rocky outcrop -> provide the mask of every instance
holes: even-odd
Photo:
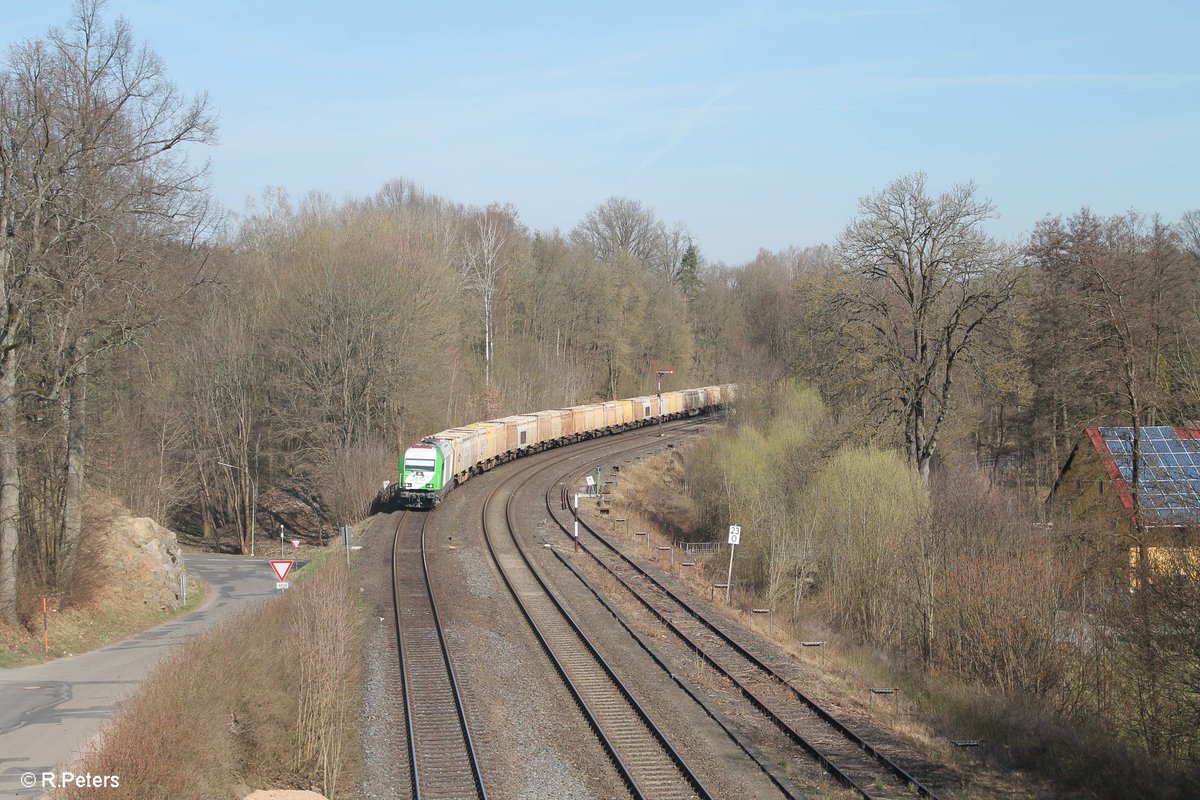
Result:
[[[105,550],[105,569],[110,586],[146,603],[170,609],[181,606],[181,577],[186,570],[175,533],[149,518],[119,515],[112,518],[107,534],[108,541]]]

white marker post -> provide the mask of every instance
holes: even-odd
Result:
[[[579,495],[577,492],[574,496],[574,503],[573,507],[574,511],[574,530],[573,534],[574,552],[578,552],[579,524],[579,514],[578,510],[579,506]],[[589,475],[588,480],[590,486],[592,480]]]
[[[735,548],[740,542],[741,527],[737,525],[731,525],[729,529],[728,542],[730,546],[730,560],[726,583],[727,605],[731,603],[732,570]]]

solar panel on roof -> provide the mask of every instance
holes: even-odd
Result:
[[[1140,429],[1139,497],[1142,507],[1155,514],[1160,522],[1171,524],[1186,522],[1200,522],[1200,439],[1180,436],[1174,428],[1167,426],[1147,426]],[[1113,459],[1121,476],[1127,481],[1132,481],[1133,428],[1101,427],[1099,432]]]

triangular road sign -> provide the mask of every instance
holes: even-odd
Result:
[[[272,560],[270,563],[277,576],[279,581],[284,581],[292,566],[295,561],[289,560]]]

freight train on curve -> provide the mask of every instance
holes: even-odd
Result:
[[[399,463],[399,482],[388,487],[381,498],[387,505],[429,510],[437,505],[454,486],[497,465],[522,456],[554,447],[668,420],[712,411],[733,400],[736,385],[719,385],[511,416],[448,429],[428,437],[405,451]]]

